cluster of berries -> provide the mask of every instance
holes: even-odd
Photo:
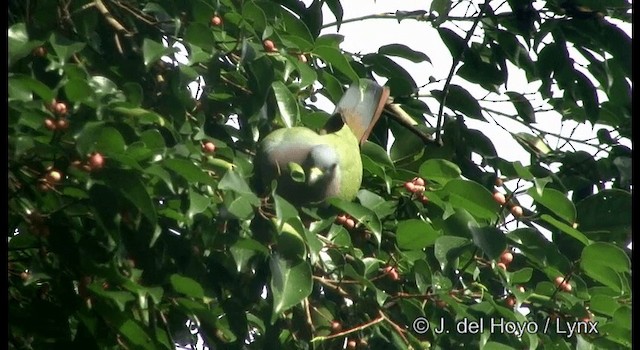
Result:
[[[419,200],[424,204],[428,203],[428,197],[423,193],[426,188],[426,183],[424,179],[420,177],[414,177],[412,180],[404,183],[404,188],[409,192],[416,195]]]

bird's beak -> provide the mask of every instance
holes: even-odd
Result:
[[[324,173],[320,168],[317,167],[313,167],[309,169],[308,182],[308,183],[312,185],[316,183],[323,177]]]

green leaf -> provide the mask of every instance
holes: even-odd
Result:
[[[424,52],[416,51],[407,46],[403,44],[395,43],[382,46],[378,49],[378,53],[390,56],[394,56],[404,58],[413,62],[418,63],[425,61],[432,63],[428,56]]]
[[[632,221],[632,199],[630,193],[619,189],[609,189],[601,191],[582,200],[576,205],[577,213],[577,220],[580,230],[585,233],[594,232],[613,232],[620,231],[625,233],[625,236],[630,234]]]
[[[443,23],[447,20],[449,12],[451,8],[452,0],[432,0],[430,7],[430,13],[436,13],[437,15],[436,19],[431,22],[434,27],[439,27],[439,25]]]
[[[339,31],[343,18],[343,8],[341,4],[341,1],[337,0],[326,0],[325,3],[329,8],[330,10],[334,15],[336,19],[336,30]]]
[[[285,199],[275,193],[273,193],[274,202],[276,211],[277,225],[278,229],[282,229],[282,227],[289,219],[297,218],[299,214],[297,209],[290,203]]]
[[[175,51],[175,49],[164,46],[162,43],[157,42],[150,39],[144,39],[142,47],[142,51],[144,59],[144,66],[149,67],[152,65],[162,57],[171,53]]]
[[[406,71],[403,67],[388,57],[380,54],[367,54],[362,57],[362,63],[371,67],[376,74],[390,78],[386,85],[391,89],[391,95],[398,96],[409,95],[417,90],[417,86],[413,78],[410,73]]]
[[[523,121],[527,123],[535,123],[535,112],[531,104],[527,98],[523,95],[519,93],[511,91],[508,91],[504,93],[507,95],[514,106],[518,114]]]
[[[273,297],[273,302],[272,325],[281,313],[298,304],[311,293],[313,284],[311,269],[309,265],[306,261],[291,262],[282,258],[276,254],[273,254],[269,261],[271,276],[270,286]]]
[[[312,54],[317,56],[334,69],[340,72],[352,81],[358,81],[359,77],[353,69],[343,54],[337,49],[332,47],[326,46],[319,46],[313,49]]]
[[[41,42],[29,41],[26,25],[23,23],[17,23],[8,28],[8,52],[9,68],[18,60],[31,54],[33,49],[41,45]]]
[[[92,92],[89,85],[86,80],[82,79],[70,79],[64,86],[65,93],[68,98],[71,102],[83,102],[91,96]]]
[[[562,219],[567,223],[573,225],[576,219],[576,209],[572,202],[568,199],[566,195],[559,191],[551,188],[545,188],[542,193],[542,195],[539,195],[535,188],[530,188],[527,192],[535,201],[550,210],[556,215]]]
[[[278,252],[285,258],[291,261],[304,261],[307,254],[307,250],[304,239],[304,227],[298,218],[292,219],[291,220],[292,225],[288,223],[284,223],[279,230],[279,233],[277,237],[277,244]]]
[[[124,319],[122,323],[118,326],[118,332],[124,336],[128,341],[135,345],[139,348],[146,349],[154,349],[153,343],[150,337],[140,325],[132,319]]]
[[[124,312],[126,308],[126,304],[136,299],[134,295],[130,292],[126,291],[105,291],[102,286],[94,283],[94,284],[89,285],[89,290],[97,296],[101,298],[107,299],[113,302],[118,308],[120,312]]]
[[[126,147],[125,141],[123,137],[120,132],[116,129],[112,127],[105,127],[100,130],[98,136],[95,141],[95,149],[108,154],[111,153],[121,153],[125,151]]]
[[[470,224],[469,226],[474,244],[479,248],[491,259],[498,259],[507,247],[506,240],[504,233],[497,228],[492,226],[480,227],[476,227]]]
[[[589,302],[590,310],[594,312],[606,315],[610,317],[614,314],[615,310],[621,306],[614,297],[606,295],[600,294],[595,294],[595,296],[591,292],[592,296]]]
[[[435,247],[434,252],[436,258],[442,266],[447,266],[454,260],[466,249],[473,244],[468,238],[458,237],[446,235],[437,238],[435,243]]]
[[[150,110],[138,107],[131,108],[129,107],[120,106],[116,107],[112,107],[112,111],[126,116],[133,117],[137,118],[140,122],[145,122],[151,124],[157,124],[161,126],[165,126],[165,121],[162,116]]]
[[[576,88],[579,95],[582,101],[583,107],[588,121],[595,123],[599,118],[600,106],[596,88],[588,77],[582,73],[576,70],[574,72],[576,79]]]
[[[195,191],[192,188],[189,192],[189,203],[190,201],[189,209],[187,214],[191,218],[196,214],[202,213],[208,208],[211,203],[211,199],[200,194]]]
[[[454,59],[458,58],[467,47],[465,40],[450,29],[441,27],[437,29],[439,34],[445,45],[446,45]]]
[[[328,199],[328,203],[345,212],[372,231],[373,236],[374,236],[379,244],[381,243],[382,225],[378,216],[371,210],[355,203],[346,201],[336,197]]]
[[[430,267],[425,260],[417,260],[414,265],[413,270],[414,268],[415,275],[416,285],[420,293],[425,293],[431,284],[432,282],[432,273]]]
[[[59,58],[62,62],[66,62],[72,55],[82,50],[86,45],[86,43],[80,42],[73,42],[59,34],[53,33],[50,38],[50,43]]]
[[[361,154],[368,156],[372,160],[378,164],[383,166],[389,169],[394,169],[395,167],[388,154],[382,147],[377,144],[370,141],[366,141],[361,147]]]
[[[282,82],[276,81],[272,83],[272,85],[279,112],[280,119],[283,125],[289,128],[295,126],[298,122],[300,113],[298,104],[294,96]]]
[[[627,254],[620,248],[610,243],[596,242],[584,248],[581,255],[580,266],[586,275],[603,284],[617,291],[623,290],[622,279],[626,277],[630,272],[630,260]]]
[[[411,220],[399,221],[396,231],[396,238],[399,249],[410,250],[420,250],[426,247],[433,245],[438,237],[442,234],[440,231],[435,230],[430,223],[416,219],[409,219]]]
[[[157,217],[156,209],[150,196],[144,185],[138,176],[138,174],[131,171],[118,170],[114,169],[103,169],[102,175],[109,180],[110,184],[117,188],[122,196],[131,202],[149,221],[152,225],[156,225]]]
[[[465,209],[474,216],[481,219],[495,219],[500,208],[498,204],[492,199],[492,193],[484,187],[477,183],[472,181],[460,179],[454,179],[446,183],[443,192],[448,193],[449,201],[453,206]]]
[[[170,282],[174,290],[179,293],[189,297],[196,298],[204,298],[204,290],[200,284],[194,280],[188,277],[182,276],[178,274],[172,274],[170,277]]]
[[[204,171],[198,166],[191,161],[186,159],[181,159],[176,158],[172,159],[167,159],[163,161],[163,166],[168,169],[173,171],[177,174],[182,177],[190,183],[200,183],[204,184],[215,185],[215,180]]]
[[[447,98],[445,102],[445,106],[455,111],[457,111],[471,118],[477,119],[482,121],[486,121],[482,114],[480,106],[477,99],[470,94],[466,89],[459,85],[451,84],[449,87]],[[432,90],[431,93],[441,104],[444,96],[442,90]]]
[[[217,187],[222,190],[232,190],[238,193],[247,194],[253,194],[253,191],[249,187],[247,183],[240,173],[237,170],[233,169],[228,171],[220,181]]]
[[[37,95],[44,101],[50,101],[54,99],[55,95],[53,91],[40,81],[25,75],[17,74],[9,77],[8,81],[10,102],[13,99],[17,99],[23,101],[31,101],[32,99],[31,93],[33,92]]]
[[[420,165],[419,172],[420,176],[426,179],[434,181],[442,185],[444,185],[451,180],[455,179],[459,179],[462,173],[460,169],[456,164],[451,162],[444,159],[429,159]]]
[[[519,270],[510,273],[510,283],[513,284],[523,284],[529,282],[533,274],[533,268],[529,267],[526,267]]]
[[[571,236],[579,241],[585,245],[589,245],[591,242],[584,234],[570,226],[554,218],[547,214],[544,214],[539,217],[543,220],[551,224],[565,233]]]
[[[187,27],[184,35],[186,40],[191,44],[199,47],[207,51],[213,51],[215,47],[216,41],[214,37],[213,33],[210,28],[200,23],[193,23]]]

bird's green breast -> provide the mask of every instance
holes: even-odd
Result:
[[[321,140],[334,147],[339,155],[339,164],[341,171],[340,192],[339,197],[346,200],[353,200],[361,186],[362,178],[362,165],[359,142],[346,124],[341,129],[336,132],[320,136]]]
[[[314,131],[304,127],[295,127],[275,130],[271,133],[261,142],[259,151],[257,155],[257,162],[261,165],[262,171],[261,175],[264,185],[269,185],[271,180],[279,176],[278,172],[282,173],[283,167],[289,162],[302,163],[312,147],[321,144],[327,144],[334,148],[338,155],[339,175],[338,181],[339,185],[338,197],[349,201],[354,199],[360,187],[362,179],[362,166],[359,143],[357,139],[346,124],[341,129],[331,133],[319,135]],[[305,196],[303,189],[298,185],[280,178],[284,186],[291,187],[290,192],[285,188],[281,188],[283,195],[298,196]]]

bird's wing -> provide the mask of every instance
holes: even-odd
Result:
[[[389,91],[388,87],[384,87],[371,80],[365,79],[360,79],[359,82],[351,84],[337,105],[333,115],[339,114],[359,141],[361,145],[368,137],[380,116],[389,96]]]

